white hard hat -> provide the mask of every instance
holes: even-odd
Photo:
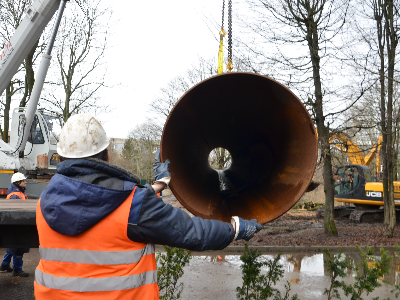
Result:
[[[23,174],[19,172],[15,173],[14,173],[11,178],[11,183],[17,182],[20,181],[25,180],[27,179],[24,174]]]
[[[109,139],[107,137],[104,129],[100,123],[92,116],[85,114],[76,114],[69,118],[61,131],[59,141],[57,145],[57,153],[63,157],[70,158],[82,158],[91,156],[99,153],[108,147],[109,143]]]

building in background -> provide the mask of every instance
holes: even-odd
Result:
[[[117,138],[110,138],[110,145],[112,150],[118,153],[122,153],[122,152],[124,148],[125,143],[127,139]]]

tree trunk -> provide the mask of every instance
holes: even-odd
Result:
[[[325,127],[324,122],[317,122],[319,145],[320,143],[321,154],[323,157],[323,175],[324,183],[325,203],[324,224],[325,234],[336,235],[338,234],[336,226],[334,220],[333,216],[334,204],[334,190],[333,186],[332,165],[332,157],[330,152],[329,137],[329,129]],[[325,134],[319,134],[324,133]]]
[[[393,181],[398,181],[398,175],[397,177],[398,169],[398,149],[398,143],[396,143],[393,155]],[[395,135],[394,140],[397,140],[398,137],[397,138]]]
[[[72,80],[71,69],[68,73],[68,74],[66,77],[66,85],[64,86],[65,94],[65,102],[63,112],[63,118],[64,123],[67,122],[67,121],[71,114],[70,111],[70,106],[72,91]]]
[[[388,88],[387,111],[387,134],[386,154],[387,176],[387,185],[388,189],[384,189],[384,193],[388,190],[388,197],[384,197],[387,202],[384,206],[384,227],[385,229],[384,234],[388,237],[393,237],[393,234],[396,222],[396,214],[394,200],[393,171],[393,103],[393,86],[394,74],[395,58],[397,42],[397,38],[394,26],[394,21],[393,0],[386,0],[383,8],[385,19],[386,43],[388,59]]]
[[[216,149],[218,160],[218,170],[224,170],[225,166],[225,149],[223,148],[218,148],[220,149]]]
[[[393,123],[393,138],[394,144],[393,142],[393,147],[392,151],[393,151],[392,159],[393,163],[393,173],[392,171],[393,177],[393,181],[397,181],[398,179],[397,172],[398,174],[398,159],[399,147],[399,143],[397,142],[399,137],[398,132],[399,128],[398,123],[398,117],[396,117]]]
[[[384,189],[384,192],[388,191],[388,197],[385,197],[386,202],[384,206],[384,232],[385,236],[389,237],[393,237],[393,234],[396,222],[396,214],[394,200],[393,172],[393,153],[392,149],[393,145],[392,136],[392,115],[393,93],[393,74],[394,68],[391,68],[389,62],[388,83],[388,93],[387,126],[387,135],[386,154],[387,176],[387,188],[389,189]]]
[[[381,157],[382,171],[381,177],[383,186],[384,214],[384,224],[389,224],[388,204],[389,202],[388,182],[387,155],[387,137],[386,114],[385,91],[385,60],[384,47],[383,26],[382,22],[383,16],[382,6],[381,0],[373,1],[374,9],[374,18],[376,22],[377,28],[377,39],[379,48],[380,70],[379,68],[380,91],[380,107],[381,119],[380,123],[382,136]]]
[[[381,110],[381,120],[382,142],[381,152],[382,174],[383,193],[384,207],[384,223],[385,231],[386,233],[386,228],[390,223],[390,214],[389,197],[388,168],[388,164],[387,162],[388,158],[387,154],[388,142],[388,138],[386,122],[386,112],[385,93],[384,70],[381,65],[380,75],[381,83],[381,104],[380,102]]]
[[[317,25],[315,21],[310,20],[307,26],[307,36],[306,38],[308,43],[313,69],[313,75],[315,91],[315,101],[313,107],[317,120],[318,138],[323,159],[323,174],[324,182],[325,202],[324,225],[326,235],[327,234],[334,235],[338,234],[336,226],[333,218],[334,202],[333,176],[332,173],[332,158],[330,150],[329,137],[329,129],[325,125],[325,119],[323,111],[322,92],[322,86],[320,74],[320,58],[318,52],[319,47]]]
[[[63,113],[63,119],[64,123],[67,122],[67,121],[70,116],[69,108],[70,102],[70,98],[67,92],[66,97]]]

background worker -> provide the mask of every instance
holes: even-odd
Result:
[[[29,252],[30,248],[6,248],[6,254],[0,266],[0,272],[12,272],[12,276],[28,277],[29,273],[22,271],[23,261],[23,254]],[[18,172],[13,175],[11,179],[11,184],[8,189],[7,194],[7,199],[20,199],[24,200],[29,198],[25,193],[26,185],[26,178],[23,174]],[[13,268],[10,267],[11,261],[11,257],[13,260]]]
[[[198,251],[223,249],[235,239],[250,239],[262,226],[255,221],[247,221],[234,216],[232,224],[214,220],[207,220],[197,217],[192,218],[186,213],[165,203],[156,194],[165,188],[170,181],[169,162],[160,163],[158,151],[154,169],[156,182],[152,185],[141,186],[139,178],[127,170],[109,163],[109,155],[107,149],[109,143],[104,130],[100,123],[90,115],[80,114],[70,117],[61,132],[57,150],[62,160],[57,166],[57,171],[39,200],[36,213],[39,238],[41,259],[35,273],[35,296],[37,300],[52,299],[159,299],[154,243]]]
[[[346,193],[348,193],[352,191],[354,187],[354,173],[352,168],[347,168],[345,172],[345,176],[344,180],[342,180],[343,185],[344,183],[344,189]]]

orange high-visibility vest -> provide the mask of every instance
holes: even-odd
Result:
[[[159,299],[159,292],[157,282],[157,269],[153,244],[139,243],[131,241],[127,235],[128,219],[134,193],[134,189],[129,197],[114,211],[94,226],[86,231],[75,236],[63,235],[51,229],[43,217],[40,207],[40,199],[37,206],[37,225],[40,245],[39,250],[41,259],[35,272],[34,293],[36,299],[79,300],[94,299],[98,300],[123,299]]]
[[[6,199],[10,199],[11,196],[15,195],[19,197],[20,199],[24,200],[28,199],[28,196],[27,196],[23,193],[19,191],[15,192],[13,192],[7,195]]]

